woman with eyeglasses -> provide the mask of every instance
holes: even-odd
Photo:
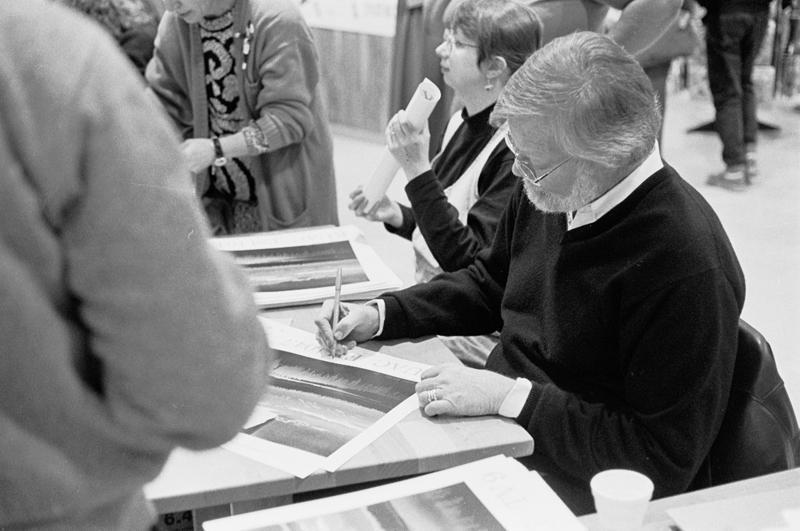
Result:
[[[499,218],[517,181],[512,172],[515,157],[504,141],[505,127],[494,128],[489,119],[495,103],[509,78],[539,46],[541,27],[536,15],[526,6],[511,0],[460,0],[450,4],[444,14],[445,29],[443,42],[436,49],[445,82],[453,91],[461,107],[452,117],[445,131],[441,150],[430,160],[428,154],[430,138],[428,130],[416,131],[401,110],[391,119],[386,129],[387,146],[401,166],[408,181],[405,190],[410,202],[410,207],[385,197],[370,210],[366,210],[366,201],[360,188],[351,193],[350,208],[367,219],[383,222],[389,231],[412,240],[415,256],[416,281],[423,283],[442,271],[454,271],[469,265],[480,250],[488,246],[493,239]],[[486,351],[477,360],[455,348],[456,354],[469,364],[482,365],[489,350],[479,346],[478,351]]]
[[[183,135],[182,152],[197,180],[197,188],[215,235],[243,233],[338,223],[331,136],[321,98],[319,60],[313,37],[294,0],[163,0],[166,11],[160,24],[153,58],[146,71],[147,81]]]

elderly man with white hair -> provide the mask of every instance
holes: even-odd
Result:
[[[467,268],[435,277],[431,282],[385,295],[365,305],[345,305],[343,319],[330,330],[331,301],[324,303],[318,321],[320,341],[335,352],[369,338],[415,337],[430,334],[483,334],[500,330],[500,341],[489,356],[485,371],[447,364],[426,370],[416,392],[427,415],[473,415],[498,414],[514,418],[532,434],[536,447],[530,461],[577,514],[592,510],[589,479],[600,470],[619,467],[639,470],[654,480],[656,497],[687,491],[711,447],[726,409],[736,351],[738,318],[744,301],[744,279],[734,251],[718,219],[706,200],[661,159],[656,139],[661,119],[652,87],[636,60],[611,40],[596,33],[583,32],[556,39],[536,53],[512,76],[494,111],[493,120],[509,122],[508,144],[516,154],[514,172],[522,178],[499,224],[494,243]]]

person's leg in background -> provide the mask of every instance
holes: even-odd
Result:
[[[756,152],[758,128],[757,115],[757,99],[752,78],[755,60],[758,55],[765,36],[769,18],[769,10],[760,13],[748,14],[751,19],[750,31],[742,38],[742,69],[741,73],[742,101],[743,138],[746,152],[746,179],[749,185],[750,179],[758,176],[758,169]]]
[[[742,38],[748,31],[750,19],[746,14],[735,13],[733,14],[720,14],[706,24],[706,42],[709,85],[716,113],[715,122],[717,132],[723,145],[722,158],[726,167],[723,173],[712,177],[707,183],[731,189],[741,189],[745,184],[745,155],[743,113],[742,109],[743,89],[741,84],[742,74],[742,64],[740,46]]]

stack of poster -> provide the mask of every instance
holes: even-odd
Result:
[[[419,406],[414,386],[427,365],[366,350],[356,347],[340,358],[331,358],[318,344],[311,333],[261,318],[277,360],[271,373],[270,385],[240,434],[223,446],[228,450],[302,478],[319,469],[334,471]]]
[[[306,229],[279,231],[213,238],[211,242],[219,249],[231,253],[237,263],[245,269],[254,291],[256,305],[266,308],[318,303],[333,296],[337,269],[342,268],[342,300],[370,299],[386,291],[398,289],[402,286],[402,282],[364,241],[359,229],[352,226],[337,227],[318,227]]]
[[[313,531],[388,530],[429,531],[434,530],[529,531],[544,530],[577,531],[586,529],[536,472],[530,472],[516,460],[502,456],[497,456],[426,475],[355,492],[205,522],[202,527],[207,531]]]

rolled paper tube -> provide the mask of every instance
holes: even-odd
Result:
[[[407,117],[416,130],[421,130],[441,97],[441,92],[437,86],[426,77],[418,86],[408,104],[406,108]],[[371,209],[385,194],[392,181],[400,168],[399,164],[386,148],[378,165],[372,175],[370,180],[365,186],[363,192],[364,196],[367,201],[367,209]]]

